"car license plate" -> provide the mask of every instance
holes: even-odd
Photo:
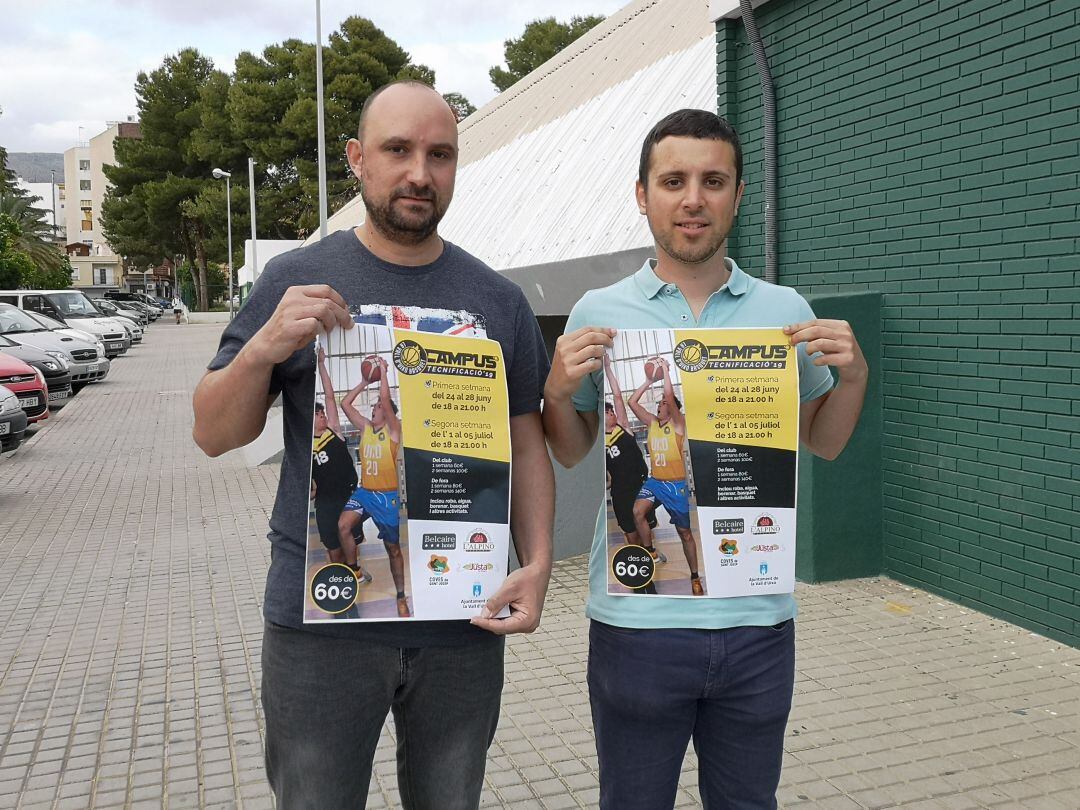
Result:
[[[66,389],[62,391],[50,392],[47,399],[51,402],[56,401],[68,399],[69,393]]]
[[[34,407],[38,405],[38,401],[37,398],[19,398],[19,404],[21,408],[25,409]]]
[[[123,343],[107,343],[109,349],[118,350],[123,348]]]
[[[88,366],[87,371],[89,373],[97,373],[100,369],[100,363],[93,363]]]
[[[4,423],[0,423],[0,435],[6,435],[10,433],[11,429],[11,424],[6,422]]]

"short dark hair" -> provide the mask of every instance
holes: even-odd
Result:
[[[614,412],[614,408],[613,403],[605,401],[605,410]]]
[[[394,401],[391,396],[388,400],[391,407],[395,415],[398,413],[398,407]],[[379,403],[381,404],[382,400],[380,396]]]
[[[325,413],[325,407],[322,403],[316,402],[314,408],[316,413]]]
[[[675,405],[678,410],[682,410],[682,404],[678,396],[673,393],[672,395],[672,399]]]
[[[376,98],[387,90],[395,86],[406,85],[418,86],[426,88],[438,94],[438,91],[431,85],[417,79],[409,78],[392,81],[383,85],[376,89],[367,97],[362,106],[357,129],[357,138],[362,141],[364,128],[369,109]]]
[[[736,186],[742,180],[743,168],[743,155],[740,141],[737,132],[728,121],[712,112],[696,109],[682,109],[668,115],[662,119],[650,130],[643,143],[639,166],[639,182],[646,187],[652,151],[658,142],[667,137],[686,137],[724,141],[730,144],[734,151],[736,175]]]

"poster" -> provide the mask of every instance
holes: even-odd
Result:
[[[370,307],[352,311],[356,325],[349,330],[336,329],[318,340],[311,484],[304,589],[304,622],[469,619],[477,614],[506,578],[509,546],[510,443],[505,369],[499,343],[484,338],[482,326],[465,313],[411,312],[395,307],[384,313]]]
[[[684,330],[621,330],[605,360],[604,426],[608,519],[608,593],[614,595],[718,598],[792,592],[794,588],[799,393],[797,353],[781,329],[688,329]]]

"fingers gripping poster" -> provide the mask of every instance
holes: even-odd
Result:
[[[780,329],[620,330],[605,360],[604,426],[608,517],[608,593],[627,596],[726,597],[793,592],[794,586],[799,393],[797,353]]]
[[[334,329],[318,342],[305,589],[305,622],[467,619],[477,614],[506,578],[509,542],[510,455],[509,416],[504,364],[499,343],[483,338],[425,332],[359,322],[351,330]]]

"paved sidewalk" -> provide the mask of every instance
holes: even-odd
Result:
[[[215,345],[221,326],[175,326],[158,321],[141,345],[116,362],[107,382],[86,389],[15,454],[0,458],[0,809],[272,807],[262,768],[262,722],[258,699],[262,588],[269,552],[264,529],[277,480],[275,467],[246,468],[237,454],[209,461],[191,443],[190,393]],[[1080,652],[883,578],[801,587],[796,702],[787,735],[781,806],[808,808],[1080,808]],[[482,805],[489,808],[591,808],[597,805],[596,765],[586,691],[585,559],[577,558],[557,564],[541,631],[508,644],[508,681]],[[391,726],[380,744],[368,807],[398,808]],[[677,807],[697,807],[693,752],[687,756]]]

